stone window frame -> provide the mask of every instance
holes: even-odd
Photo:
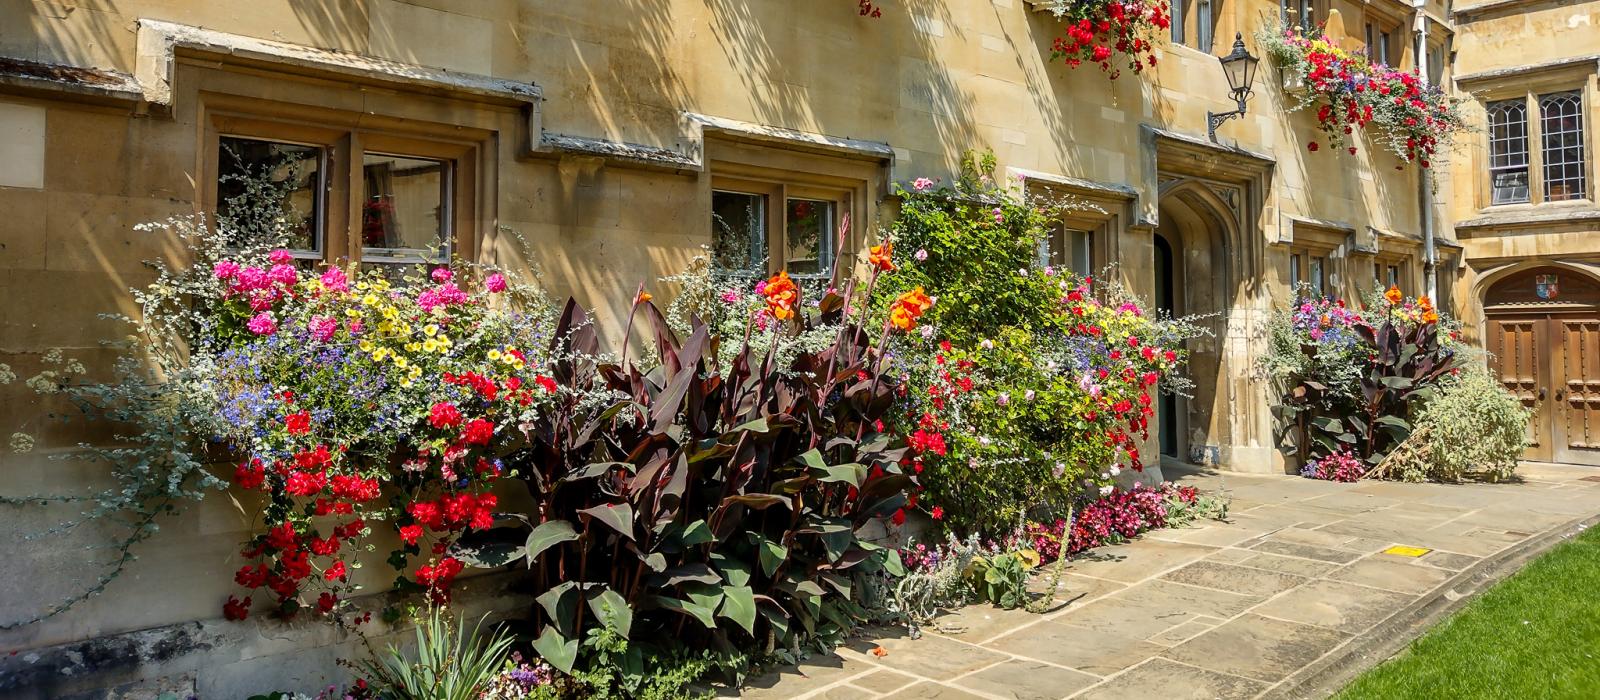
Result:
[[[445,264],[453,257],[472,259],[476,253],[475,236],[480,172],[477,164],[485,142],[448,137],[460,131],[452,126],[418,133],[365,126],[358,119],[344,124],[283,114],[283,108],[300,109],[297,105],[272,108],[255,100],[216,96],[205,99],[201,153],[203,161],[199,183],[202,211],[215,216],[220,137],[231,136],[316,146],[324,148],[324,198],[321,251],[316,256],[301,252],[296,256],[331,263],[343,261],[376,264]],[[450,170],[444,198],[448,238],[437,256],[379,253],[362,245],[360,236],[364,194],[362,157],[369,153],[441,161]]]
[[[1347,232],[1313,226],[1297,222],[1294,228],[1293,239],[1288,248],[1289,276],[1287,280],[1291,294],[1299,294],[1295,284],[1300,281],[1310,282],[1313,277],[1312,270],[1314,261],[1321,261],[1322,293],[1323,298],[1335,298],[1343,296],[1345,273],[1341,248],[1347,243],[1349,236]]]
[[[1020,179],[1028,197],[1063,198],[1071,205],[1050,222],[1050,232],[1042,243],[1036,261],[1041,266],[1054,264],[1050,241],[1056,232],[1079,231],[1088,234],[1090,276],[1100,276],[1119,258],[1120,238],[1126,233],[1131,216],[1130,208],[1138,199],[1134,192],[1096,182],[1079,180],[1012,167],[1008,169],[1011,177]]]
[[[1511,85],[1511,81],[1477,91],[1476,97],[1487,124],[1490,106],[1508,102],[1520,102],[1525,124],[1527,183],[1527,199],[1496,204],[1494,200],[1491,142],[1492,135],[1487,127],[1482,131],[1474,166],[1479,213],[1551,206],[1592,206],[1600,199],[1594,191],[1598,167],[1596,163],[1594,110],[1596,106],[1592,72],[1555,71],[1545,75],[1521,76]],[[1552,200],[1546,196],[1545,131],[1543,104],[1547,96],[1575,92],[1581,105],[1577,113],[1583,121],[1580,128],[1582,177],[1586,189],[1580,197]]]
[[[1170,39],[1172,43],[1209,53],[1213,50],[1220,11],[1223,0],[1174,0],[1171,14]]]
[[[763,270],[717,270],[722,274],[737,276],[773,275],[786,269],[787,200],[810,199],[834,203],[832,230],[835,237],[833,268],[841,271],[840,278],[853,272],[855,260],[849,259],[866,241],[871,230],[876,201],[886,169],[886,161],[871,157],[853,157],[815,152],[798,147],[749,141],[730,135],[705,138],[706,165],[703,190],[708,226],[712,219],[711,202],[716,191],[764,195],[766,201],[765,223],[767,259]],[[790,274],[799,280],[828,281],[832,273]],[[706,233],[715,247],[715,230]],[[850,221],[848,231],[843,230],[846,215]]]
[[[1296,26],[1307,32],[1311,32],[1327,21],[1331,8],[1329,0],[1279,0],[1280,22],[1285,27]],[[1294,10],[1295,17],[1291,18],[1290,9]]]

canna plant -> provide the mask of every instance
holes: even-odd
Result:
[[[642,291],[633,306],[624,347],[636,328],[645,328],[660,363],[647,370],[625,356],[617,364],[596,361],[598,342],[588,313],[570,300],[561,315],[550,350],[557,399],[550,409],[519,427],[527,443],[504,460],[526,486],[534,505],[527,515],[502,518],[506,526],[466,535],[456,544],[456,557],[479,566],[518,564],[530,570],[538,595],[536,651],[554,666],[570,673],[597,625],[630,641],[621,667],[636,670],[653,644],[711,648],[792,647],[807,639],[836,640],[865,614],[857,601],[857,574],[904,573],[897,553],[863,540],[855,534],[868,520],[900,510],[914,481],[900,468],[907,447],[884,427],[900,382],[887,372],[883,352],[895,332],[909,330],[928,303],[908,293],[873,339],[860,318],[846,319],[846,294],[828,293],[813,317],[803,313],[797,287],[782,273],[762,284],[766,333],[803,333],[817,324],[837,326],[836,342],[822,350],[801,352],[785,367],[775,363],[777,342],[753,353],[754,317],[725,372],[716,360],[722,339],[696,318],[682,340]],[[599,404],[585,400],[597,384],[615,398]]]

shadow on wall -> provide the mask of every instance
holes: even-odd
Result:
[[[950,11],[950,0],[904,0],[878,18],[859,17],[855,4],[844,0],[798,3],[785,0],[702,0],[710,11],[711,30],[732,73],[738,76],[746,93],[751,121],[812,132],[891,143],[897,147],[942,157],[942,164],[918,162],[919,175],[937,166],[954,173],[962,151],[985,148],[976,127],[973,93],[962,84],[977,76],[957,74],[943,56],[959,44],[976,41]]]

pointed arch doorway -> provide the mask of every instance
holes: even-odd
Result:
[[[1186,373],[1192,383],[1184,396],[1164,393],[1158,408],[1159,443],[1163,457],[1193,464],[1221,465],[1228,461],[1224,449],[1233,426],[1228,379],[1231,372],[1218,340],[1226,337],[1230,299],[1227,281],[1232,275],[1228,223],[1229,211],[1213,192],[1195,180],[1177,180],[1163,189],[1159,207],[1160,221],[1154,235],[1155,305],[1174,316],[1195,316],[1210,335],[1186,341],[1188,364]]]
[[[1159,447],[1164,460],[1259,473],[1283,473],[1284,457],[1275,450],[1267,389],[1250,371],[1262,343],[1254,329],[1272,306],[1264,280],[1266,237],[1261,224],[1274,161],[1270,156],[1207,142],[1146,125],[1141,128],[1145,146],[1154,157],[1143,160],[1144,175],[1157,186],[1146,210],[1152,221],[1149,264],[1154,284],[1143,288],[1151,293],[1153,305],[1193,319],[1210,333],[1184,342],[1189,362],[1184,372],[1193,383],[1186,396],[1168,397],[1158,403],[1153,449]]]

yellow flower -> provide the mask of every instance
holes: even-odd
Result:
[[[404,369],[408,367],[408,360],[403,356],[396,355],[394,363],[397,367]]]
[[[391,321],[383,320],[377,326],[377,330],[381,333],[387,334],[392,332],[394,329],[394,325]]]
[[[367,282],[363,281],[356,283],[355,288],[359,291],[364,291],[369,290],[370,286]]]
[[[369,293],[362,298],[361,303],[366,306],[376,306],[379,302],[379,296]]]
[[[372,359],[376,362],[382,362],[384,358],[384,352],[381,348],[371,353]]]
[[[492,361],[499,360],[502,356],[501,352],[495,349],[491,349],[487,354],[488,359]]]
[[[404,349],[408,352],[414,353],[418,352],[422,348],[422,344],[418,342],[409,342],[404,345]]]
[[[434,339],[430,338],[422,342],[422,350],[429,353],[434,352],[439,349],[439,343]]]
[[[385,306],[382,311],[384,317],[388,319],[394,320],[399,318],[399,313],[398,309],[392,306]]]
[[[422,331],[424,335],[431,337],[437,335],[439,328],[436,324],[428,324],[423,327]]]
[[[363,352],[367,352],[369,353],[373,351],[373,345],[371,341],[363,339],[358,344],[359,349]]]
[[[357,308],[352,307],[346,309],[346,316],[353,319],[362,317],[362,312]]]

